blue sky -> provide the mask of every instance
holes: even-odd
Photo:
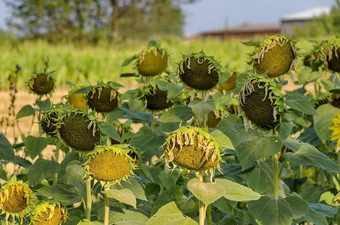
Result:
[[[257,24],[262,23],[278,23],[283,16],[313,8],[323,6],[330,6],[335,5],[335,0],[197,0],[197,3],[183,5],[183,9],[186,16],[186,22],[184,28],[185,34],[193,34],[205,31],[221,29],[227,26],[239,25],[243,23]],[[3,0],[0,0],[0,28],[5,28],[5,18],[9,16],[9,12],[5,5]]]

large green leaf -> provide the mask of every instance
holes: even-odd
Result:
[[[180,122],[189,120],[194,114],[191,108],[185,105],[176,105],[176,106],[170,109],[161,115],[159,119],[159,122],[165,123],[170,122]]]
[[[180,174],[179,173],[178,171],[174,170],[164,170],[159,173],[158,177],[161,181],[163,186],[167,189],[169,189],[175,186]]]
[[[124,213],[111,211],[109,213],[109,224],[122,225],[144,225],[147,223],[148,219],[148,217],[143,214],[142,213],[126,209],[122,209]]]
[[[176,206],[175,202],[170,202],[159,209],[157,213],[150,218],[146,224],[147,225],[162,225],[160,224],[167,225],[198,225],[198,223],[191,219],[187,217],[184,217],[180,210]]]
[[[16,116],[16,119],[19,119],[25,117],[30,116],[35,114],[35,109],[30,105],[26,105],[22,107],[19,111]]]
[[[217,126],[216,129],[222,131],[230,140],[232,142],[233,146],[235,146],[240,143],[239,142],[241,138],[240,134],[236,129],[233,122],[228,118],[221,120]]]
[[[225,187],[221,184],[217,182],[213,183],[205,183],[200,181],[196,178],[193,178],[188,182],[187,187],[190,192],[193,193],[194,196],[201,201],[206,205],[208,205],[214,202],[223,196],[224,196],[225,192],[226,192]]]
[[[305,67],[301,69],[298,74],[298,80],[299,84],[303,84],[303,85],[309,82],[310,82],[314,81],[322,76],[322,72],[316,71],[312,71],[312,69],[308,67]]]
[[[325,143],[330,137],[332,133],[332,130],[327,129],[332,125],[332,118],[336,117],[337,113],[340,112],[340,109],[336,108],[329,104],[324,104],[326,105],[321,105],[317,110],[318,115],[317,115],[313,117],[314,123],[314,128],[317,134],[323,143]]]
[[[66,184],[70,185],[72,187],[71,190],[76,193],[84,199],[86,199],[86,187],[84,179],[83,179],[85,175],[85,171],[84,166],[82,166],[78,160],[74,160],[70,162],[69,162],[65,170],[65,178]]]
[[[30,184],[33,184],[43,179],[48,178],[57,173],[59,169],[59,163],[55,161],[51,160],[46,160],[42,158],[38,158],[34,164],[30,167],[29,167],[27,174]]]
[[[46,186],[45,186],[37,190],[37,192],[39,192],[43,194],[47,197],[52,198],[55,200],[59,201],[64,204],[67,205],[72,205],[72,204],[80,202],[82,199],[79,195],[70,190],[70,186],[62,184],[56,184],[58,185]]]
[[[132,206],[135,208],[136,208],[136,197],[131,190],[126,188],[127,189],[111,189],[105,192],[108,198],[113,198],[121,202]]]
[[[309,97],[296,92],[288,92],[286,95],[285,104],[292,108],[296,110],[304,113],[310,115],[317,115],[317,113],[310,101]]]
[[[218,130],[214,130],[214,131],[209,134],[213,137],[213,138],[218,144],[219,147],[225,149],[231,149],[235,150],[235,149],[231,141],[222,131]]]
[[[224,179],[216,179],[215,182],[222,185],[225,189],[224,199],[225,198],[234,201],[250,201],[257,200],[262,196],[256,192],[255,192],[250,188],[244,186],[232,181]]]
[[[167,94],[167,100],[170,100],[176,97],[182,93],[183,87],[181,86],[179,86],[173,83],[168,83],[167,88],[168,93]]]
[[[25,142],[26,150],[29,156],[33,159],[38,155],[40,154],[42,150],[43,150],[47,147],[48,143],[48,139],[44,137],[40,137],[28,136],[27,138],[26,136]]]
[[[122,142],[121,138],[117,131],[115,127],[107,123],[102,123],[100,124],[101,132],[105,135],[106,135],[111,138],[119,142]]]
[[[133,178],[131,178],[127,181],[122,181],[121,180],[120,185],[124,190],[126,188],[131,190],[136,197],[137,199],[141,199],[142,200],[147,201],[143,187],[139,184],[137,180]],[[118,188],[120,186],[115,186]]]
[[[191,101],[188,106],[191,108],[193,112],[195,117],[199,120],[201,119],[210,112],[216,109],[215,102],[211,99],[207,100],[209,101],[203,102],[196,100]]]
[[[258,133],[254,130],[250,130],[244,134],[240,142],[236,147],[236,154],[241,163],[243,169],[244,169],[251,165],[255,161],[261,159],[265,157],[271,156],[279,152],[282,147],[282,142],[280,138],[272,136],[263,136]]]
[[[249,212],[256,218],[261,221],[262,221],[263,225],[291,225],[292,219],[301,217],[308,213],[308,206],[306,202],[300,197],[295,195],[285,198],[273,199],[266,196],[261,197],[259,200],[249,202]]]
[[[338,173],[340,173],[340,169],[338,164],[337,164],[313,146],[309,144],[303,144],[298,150],[297,152],[293,153],[289,152],[284,154],[285,159],[286,159],[292,163],[294,163],[300,165],[312,166],[316,166],[329,172]]]
[[[0,134],[0,159],[6,160],[9,161],[14,161],[15,159],[15,155],[14,150],[12,146],[6,137],[2,134]]]
[[[103,225],[103,223],[99,221],[91,221],[87,219],[80,221],[76,224],[79,225]]]

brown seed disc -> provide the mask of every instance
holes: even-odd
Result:
[[[119,103],[119,97],[117,91],[113,89],[110,87],[102,87],[101,91],[100,88],[96,88],[94,91],[90,91],[88,94],[88,104],[91,109],[95,109],[98,112],[109,112],[117,108]]]
[[[329,59],[329,56],[327,60],[328,60],[328,68],[333,71],[338,72],[340,72],[340,48],[336,49],[336,51],[333,47],[332,54],[332,59]],[[337,55],[336,57],[335,50],[337,54]]]
[[[51,136],[55,136],[57,133],[57,123],[56,125],[58,118],[58,114],[57,112],[53,112],[45,115],[44,116],[41,121],[41,126],[44,132],[49,135]]]
[[[89,118],[88,119],[85,115],[72,113],[63,119],[60,127],[58,131],[61,137],[66,143],[69,146],[77,150],[82,151],[90,151],[94,149],[95,145],[99,143],[100,139],[100,132],[97,126],[93,132],[93,124],[89,127],[91,122]]]
[[[295,57],[290,43],[286,42],[281,46],[277,44],[266,52],[264,53],[264,57],[259,61],[261,62],[255,62],[254,66],[259,73],[263,73],[267,72],[268,77],[277,77],[282,75],[286,73],[290,70],[292,64]]]
[[[35,93],[39,95],[43,95],[48,94],[54,89],[54,82],[51,76],[47,74],[37,74],[39,75],[35,75],[30,82],[30,89]]]
[[[267,96],[265,93],[265,88],[260,88],[258,87],[258,83],[255,83],[254,86],[255,91],[253,91],[250,95],[246,96],[245,97],[245,101],[243,105],[241,105],[242,108],[245,113],[247,118],[252,122],[258,126],[265,129],[270,129],[276,126],[278,122],[277,123],[278,120],[275,121],[275,119],[273,115],[274,109],[274,104],[275,100],[273,98],[273,104],[270,100],[269,97],[271,90],[268,90]],[[264,83],[261,83],[261,86],[264,86]]]
[[[219,77],[218,73],[213,63],[208,59],[201,57],[195,57],[193,56],[188,59],[185,59],[180,66],[179,70],[179,74],[182,81],[187,85],[193,88],[201,90],[207,90],[212,88],[218,83]]]
[[[63,209],[59,207],[55,207],[53,211],[51,212],[51,211],[48,207],[46,212],[42,212],[40,216],[34,221],[31,222],[31,225],[57,225],[61,224],[64,220],[65,216],[65,211],[61,210]],[[51,214],[52,213],[53,213],[52,217]]]
[[[1,194],[1,203],[2,201],[1,207],[5,212],[12,213],[19,213],[26,209],[28,205],[28,201],[25,190],[27,188],[19,184],[18,185],[14,185],[8,186],[8,188],[2,191]]]
[[[151,110],[159,110],[171,107],[174,104],[170,101],[167,101],[167,96],[168,92],[166,90],[164,91],[160,90],[157,86],[156,89],[152,89],[150,93],[146,95],[145,96],[145,97],[147,101],[147,108]]]

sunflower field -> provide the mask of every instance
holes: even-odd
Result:
[[[219,57],[224,54],[217,50],[222,44],[227,50],[229,42],[216,42],[216,55],[211,54],[214,50],[197,49],[181,52],[182,56],[174,61],[170,44],[165,47],[153,40],[133,53],[130,48],[120,66],[120,76],[111,80],[103,75],[92,73],[82,78],[64,75],[59,77],[58,68],[50,69],[55,57],[48,57],[33,74],[21,76],[25,68],[17,65],[7,81],[1,80],[3,86],[9,81],[9,116],[16,118],[12,123],[5,118],[1,120],[0,149],[0,214],[0,224],[59,225],[110,225],[243,225],[340,224],[340,169],[339,165],[340,135],[340,37],[309,43],[310,48],[296,47],[299,43],[283,35],[265,36],[261,41],[246,42],[237,47],[231,45],[230,50],[236,52],[228,63]],[[24,105],[19,111],[14,110],[19,80],[25,78],[22,84],[37,99],[34,103]],[[18,137],[13,137],[7,130],[15,129],[16,123],[24,119],[31,119],[30,128],[37,127],[37,132],[33,134],[19,133]],[[57,102],[51,98],[57,86],[62,83],[67,83],[68,94]],[[108,64],[98,64],[104,75],[111,72]],[[122,85],[126,81],[134,84],[127,88]],[[176,51],[184,50],[177,46]]]

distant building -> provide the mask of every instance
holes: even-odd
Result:
[[[272,35],[279,34],[281,31],[281,26],[278,24],[260,24],[256,25],[244,24],[240,26],[233,26],[225,29],[217,30],[213,31],[203,32],[195,36],[197,39],[197,37],[204,38],[213,37],[218,38],[222,40],[227,39],[237,39],[248,40],[253,39],[256,37],[262,37],[265,35]]]
[[[300,29],[305,28],[306,24],[311,23],[314,19],[319,17],[325,14],[327,15],[331,12],[331,7],[320,7],[285,16],[281,18],[281,23],[277,24],[259,24],[255,25],[246,23],[242,25],[238,26],[233,26],[225,29],[203,32],[193,36],[189,37],[189,39],[200,38],[217,38],[221,40],[228,39],[232,39],[251,40],[255,38],[255,37],[260,38],[266,35],[273,35],[282,33],[286,32],[287,36],[292,36],[295,29]]]
[[[324,15],[329,15],[331,10],[331,7],[317,7],[319,8],[315,8],[297,13],[292,14],[282,17],[281,20],[282,32],[286,32],[287,36],[292,36],[294,32],[295,29],[303,29],[305,26],[313,21],[313,19],[318,18]]]

